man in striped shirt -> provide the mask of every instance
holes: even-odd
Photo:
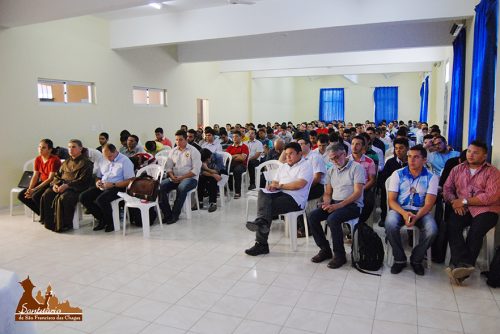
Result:
[[[487,145],[478,141],[473,141],[468,147],[466,156],[467,161],[453,168],[443,188],[443,198],[452,205],[453,210],[447,222],[448,235],[451,253],[450,267],[446,268],[446,271],[453,282],[459,284],[473,272],[475,263],[482,246],[483,239],[487,232],[497,224],[500,207],[500,172],[497,168],[486,162],[487,154]],[[470,225],[466,240],[463,237],[463,229]]]

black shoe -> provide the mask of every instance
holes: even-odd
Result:
[[[245,250],[246,255],[255,256],[264,254],[268,254],[269,252],[269,246],[266,244],[261,244],[257,242],[256,242],[254,246],[250,248]]]
[[[420,263],[411,263],[411,265],[415,274],[422,276],[426,273],[425,272],[423,265]]]
[[[105,232],[113,232],[114,230],[114,226],[112,225],[108,225],[107,227],[106,225]]]
[[[97,231],[102,230],[106,228],[106,225],[103,224],[105,223],[99,222],[98,225],[93,228],[93,231]]]
[[[408,265],[405,263],[394,263],[391,268],[391,273],[394,274],[398,274]]]
[[[166,220],[165,223],[165,224],[169,225],[173,224],[177,222],[179,218],[175,216],[172,216],[172,217]]]
[[[318,253],[318,254],[311,258],[311,261],[315,263],[319,263],[325,261],[323,260],[331,259],[333,256],[332,252],[329,247],[328,249],[324,248],[326,249],[321,249]]]
[[[250,221],[249,220],[246,224],[246,228],[251,231],[255,233],[258,229],[259,230],[263,233],[269,233],[269,228],[264,220],[260,219],[258,219],[252,222]]]
[[[217,210],[217,206],[216,203],[210,203],[208,210],[208,212],[213,212]]]
[[[252,190],[256,189],[256,185],[254,184],[250,184],[248,188],[249,191]]]
[[[328,268],[335,269],[339,268],[344,265],[347,261],[345,256],[334,256],[333,258],[327,265]]]

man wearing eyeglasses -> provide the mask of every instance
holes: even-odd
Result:
[[[428,158],[428,162],[431,166],[433,171],[436,175],[440,176],[447,160],[451,158],[458,157],[461,153],[458,151],[450,151],[448,148],[446,139],[442,136],[438,136],[433,139],[434,152],[429,153]]]
[[[332,259],[328,264],[328,268],[335,269],[340,267],[346,263],[346,253],[344,249],[342,223],[350,220],[359,217],[363,206],[363,189],[366,181],[364,168],[360,164],[348,159],[343,145],[339,143],[334,143],[326,149],[330,158],[335,164],[328,172],[326,180],[326,188],[323,197],[323,202],[308,216],[308,220],[311,232],[317,245],[320,249],[319,253],[311,259],[312,262],[319,263],[328,259]],[[326,220],[332,234],[333,254],[328,241],[325,236],[321,224],[322,220]]]

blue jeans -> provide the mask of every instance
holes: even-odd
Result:
[[[173,217],[179,217],[185,200],[188,192],[193,189],[197,187],[197,179],[192,178],[182,180],[180,183],[175,183],[168,179],[161,182],[160,189],[160,207],[163,213],[165,218]],[[173,208],[171,209],[168,198],[169,198],[168,193],[175,189],[176,191],[176,198],[174,202]]]
[[[410,263],[420,264],[424,258],[427,250],[431,245],[438,232],[437,226],[433,216],[429,212],[415,223],[415,225],[419,230],[420,234],[419,238],[418,245],[414,245],[410,259]],[[394,263],[407,263],[407,258],[403,248],[401,237],[400,230],[404,225],[403,217],[397,212],[393,210],[390,210],[385,220],[385,228],[387,239],[388,239],[393,250],[394,259]],[[429,262],[432,259],[428,259]]]
[[[360,217],[361,209],[354,203],[352,203],[331,213],[330,213],[320,208],[313,210],[308,216],[309,229],[313,236],[317,246],[323,249],[329,249],[329,244],[321,225],[321,221],[325,220],[330,229],[332,234],[333,252],[336,256],[345,257],[345,251],[343,237],[342,223],[346,222],[352,219]]]

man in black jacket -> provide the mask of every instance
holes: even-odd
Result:
[[[407,139],[403,138],[396,138],[394,141],[394,152],[395,156],[387,160],[382,171],[378,174],[378,185],[381,190],[380,202],[381,212],[381,219],[378,224],[379,226],[383,227],[385,224],[385,220],[387,213],[387,193],[385,187],[385,182],[392,174],[396,170],[407,166],[407,152],[409,148],[409,143]]]

